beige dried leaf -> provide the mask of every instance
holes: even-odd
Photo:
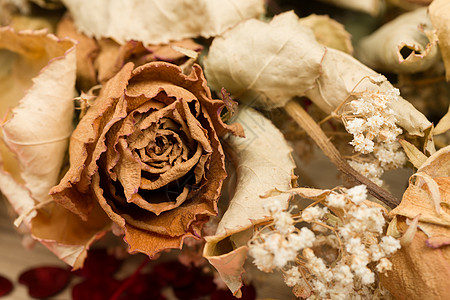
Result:
[[[430,5],[428,9],[429,17],[438,37],[438,43],[444,63],[446,71],[446,77],[447,81],[450,81],[450,26],[448,25],[450,21],[450,2],[446,0],[434,0]]]
[[[299,23],[311,29],[315,36],[317,41],[324,46],[332,48],[351,54],[353,53],[353,47],[351,41],[351,34],[345,30],[344,26],[340,23],[326,15],[320,15],[312,14],[306,17],[301,18]]]
[[[47,35],[45,31],[25,31],[17,33],[9,28],[1,28],[0,33],[0,48],[9,51],[3,51],[1,59],[8,60],[6,64],[2,64],[2,73],[0,84],[2,88],[0,114],[4,119],[1,125],[2,131],[1,136],[5,144],[1,153],[5,170],[16,180],[23,183],[25,188],[29,190],[33,199],[39,202],[49,199],[48,191],[57,181],[72,128],[73,104],[72,99],[74,94],[75,74],[75,53],[73,41],[66,39],[58,40],[54,35]],[[11,152],[17,159],[11,161]]]
[[[401,139],[399,141],[403,148],[409,160],[416,168],[420,168],[421,165],[426,161],[427,157],[425,154],[420,151],[417,147],[405,140]]]
[[[0,86],[3,92],[0,96],[0,115],[6,119],[1,125],[2,129],[1,155],[0,188],[18,214],[22,214],[32,211],[36,204],[49,202],[49,189],[57,183],[72,127],[73,109],[73,99],[76,67],[74,42],[69,39],[59,39],[43,31],[29,31],[15,32],[10,28],[1,28],[0,33],[0,48],[7,51],[0,52],[0,59],[3,63],[0,78]],[[41,242],[61,259],[72,266],[81,266],[84,259],[83,254],[90,245],[108,225],[97,213],[95,222],[81,224],[80,219],[61,207],[51,203],[36,213],[28,214],[23,220],[26,226],[32,231],[33,237]],[[57,222],[37,222],[42,217],[53,220],[57,218]]]
[[[374,16],[378,14],[380,10],[382,3],[382,1],[378,0],[320,0],[320,1],[332,4],[341,7],[348,9],[362,12],[367,13]]]
[[[290,154],[291,150],[280,131],[267,119],[255,110],[247,107],[241,107],[234,121],[241,123],[244,129],[246,137],[242,138],[230,135],[224,140],[236,165],[237,179],[236,190],[227,210],[219,223],[216,233],[212,236],[206,237],[207,242],[203,254],[218,271],[222,278],[234,294],[238,294],[241,284],[242,263],[244,262],[247,252],[246,243],[251,236],[253,225],[270,220],[270,214],[264,209],[264,205],[272,201],[280,201],[287,209],[290,194],[285,193],[269,197],[260,197],[275,188],[282,190],[290,190],[292,177],[295,165]]]
[[[253,106],[257,104],[270,108],[283,106],[294,97],[304,95],[306,90],[313,86],[315,80],[320,74],[320,64],[326,49],[316,42],[313,32],[305,26],[300,24],[300,19],[291,11],[276,16],[268,23],[253,19],[243,22],[231,30],[214,39],[205,63],[205,73],[212,88],[219,92],[223,86],[234,97],[247,104]],[[253,53],[250,57],[247,53]]]
[[[375,82],[369,79],[379,76],[376,72],[361,63],[350,55],[334,49],[328,48],[322,63],[321,75],[316,82],[314,87],[306,92],[306,96],[310,98],[313,102],[326,112],[331,112],[337,107],[352,93],[356,93],[366,91],[383,92],[392,91],[393,87],[389,81]],[[388,107],[392,109],[397,120],[397,124],[406,130],[409,134],[423,136],[425,131],[431,124],[426,117],[409,102],[401,97],[396,101],[388,102]]]
[[[177,0],[167,1],[163,0],[143,1],[135,0],[131,1],[109,0],[86,1],[74,0],[62,0],[71,13],[79,30],[88,35],[96,38],[109,37],[122,44],[131,40],[141,41],[145,44],[155,44],[166,43],[170,41],[201,36],[207,38],[218,35],[243,20],[249,18],[257,17],[264,12],[264,1],[258,0],[241,1],[237,0]]]
[[[436,40],[435,36],[432,32],[432,25],[427,13],[427,8],[423,7],[411,12],[405,13],[401,15],[392,21],[387,23],[370,35],[361,40],[358,49],[358,58],[365,64],[372,68],[397,73],[417,73],[428,69],[440,60],[439,50],[436,45]]]
[[[210,48],[208,56],[205,62],[205,70],[211,87],[217,91],[223,87],[241,102],[252,105],[270,108],[283,106],[295,96],[307,96],[325,112],[330,113],[335,109],[353,92],[359,92],[369,90],[382,92],[392,90],[393,86],[387,81],[380,83],[373,82],[367,78],[379,75],[349,55],[340,51],[330,48],[326,48],[317,43],[310,29],[299,24],[299,18],[292,12],[287,12],[276,16],[270,23],[253,20],[246,21],[226,32],[223,36],[215,38]],[[425,129],[430,127],[431,123],[407,101],[400,97],[398,101],[389,104],[397,119],[397,124],[407,130],[411,135],[423,135]],[[253,53],[250,58],[247,53]]]

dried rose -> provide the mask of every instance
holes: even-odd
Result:
[[[110,218],[123,229],[130,252],[142,252],[152,256],[161,249],[181,247],[184,238],[199,236],[201,228],[209,217],[217,214],[217,202],[223,181],[226,176],[223,151],[218,136],[230,131],[240,134],[241,130],[238,125],[228,126],[221,121],[220,112],[225,105],[222,100],[213,100],[200,67],[194,64],[191,74],[185,76],[178,66],[164,62],[152,62],[136,68],[132,63],[126,64],[119,73],[105,84],[94,104],[80,122],[72,135],[70,143],[70,168],[58,186],[54,187],[50,192],[54,200],[81,217],[86,219],[97,201]]]

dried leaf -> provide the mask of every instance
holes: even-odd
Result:
[[[76,29],[72,19],[69,15],[65,15],[58,24],[56,33],[60,38],[69,37],[77,41],[78,41],[76,54],[77,64],[77,85],[82,89],[80,90],[88,91],[90,87],[94,86],[97,82],[97,74],[93,64],[97,56],[100,49],[95,40],[90,38],[83,34],[78,32]]]
[[[311,29],[315,36],[317,41],[324,46],[332,48],[351,54],[353,53],[353,47],[351,41],[351,35],[345,29],[343,25],[326,15],[320,15],[312,14],[307,17],[301,18],[299,23]]]
[[[448,284],[450,276],[450,257],[449,248],[433,249],[426,245],[427,236],[419,230],[416,234],[413,241],[409,246],[403,247],[389,258],[393,265],[392,270],[380,275],[380,279],[383,286],[388,289],[395,299],[402,300],[413,300],[432,299],[443,300],[447,299],[448,291]]]
[[[406,232],[404,238],[411,242],[402,245],[401,249],[390,258],[393,264],[393,270],[381,277],[383,285],[398,299],[445,299],[448,291],[448,281],[450,277],[450,248],[447,246],[450,242],[450,146],[441,149],[427,159],[413,176],[426,179],[426,184],[421,184],[420,180],[410,180],[410,184],[403,197],[401,204],[390,212],[390,216],[395,216],[397,220],[397,229],[402,232]],[[405,217],[411,219],[416,218],[417,226],[420,230],[416,231],[414,238],[406,229]],[[415,227],[415,223],[410,225]]]
[[[231,30],[226,32],[220,37],[214,39],[205,63],[205,73],[212,88],[218,91],[223,87],[236,98],[249,105],[258,105],[270,108],[275,107],[281,107],[295,96],[304,95],[305,91],[313,86],[315,80],[319,75],[321,61],[325,52],[325,48],[317,43],[311,30],[299,23],[299,18],[292,11],[275,16],[269,24],[254,19],[243,22]],[[247,57],[249,52],[254,54],[251,58]]]
[[[331,112],[354,91],[356,93],[364,91],[389,91],[394,88],[387,80],[380,83],[374,82],[369,79],[377,76],[378,74],[358,61],[348,54],[329,48],[322,62],[321,75],[313,88],[307,91],[306,96],[310,98],[313,102],[326,112]],[[401,97],[396,101],[392,101],[387,104],[394,112],[398,125],[405,129],[409,134],[423,136],[426,129],[432,125],[426,117],[409,102]]]
[[[444,63],[446,71],[446,77],[447,81],[450,81],[450,28],[448,25],[450,21],[450,3],[446,0],[434,0],[430,5],[428,9],[429,17],[438,37],[438,43]]]
[[[427,8],[423,7],[411,12],[406,13],[401,15],[392,21],[387,23],[370,35],[361,40],[358,49],[358,58],[365,64],[374,69],[397,73],[417,73],[428,69],[439,61],[440,57],[435,38],[431,31],[432,27],[429,17],[427,15]]]
[[[214,39],[205,63],[205,71],[209,80],[209,84],[218,92],[223,87],[242,102],[251,105],[261,105],[268,108],[284,106],[289,100],[296,96],[307,96],[325,112],[330,113],[336,108],[353,92],[359,92],[367,90],[383,91],[392,90],[393,86],[389,82],[375,83],[366,78],[379,75],[347,54],[331,48],[325,48],[318,44],[309,28],[301,25],[297,16],[292,12],[287,12],[276,16],[269,24],[255,20],[245,21],[221,36]],[[389,103],[397,119],[397,124],[404,128],[412,135],[423,135],[425,129],[430,127],[431,123],[407,101],[400,97],[395,103]],[[250,51],[253,55],[251,59],[247,56]]]
[[[0,173],[0,188],[18,214],[26,213],[35,207],[36,203],[44,203],[50,200],[48,192],[57,182],[72,128],[73,108],[72,100],[75,82],[75,54],[74,41],[67,39],[59,39],[42,31],[15,32],[9,28],[1,28],[0,33],[0,48],[8,50],[1,52],[1,59],[7,59],[3,66],[0,84],[3,90],[0,101],[2,116],[10,110],[2,126],[3,145],[1,154],[2,166]],[[84,250],[93,242],[105,225],[88,226],[88,230],[80,224],[79,218],[73,222],[68,219],[70,212],[54,204],[47,205],[31,222],[36,213],[30,214],[24,220],[36,238],[44,244],[60,258],[71,265],[82,264]],[[39,222],[40,215],[52,220],[58,216],[58,221],[53,223]],[[22,77],[15,77],[11,74],[18,74]],[[105,219],[98,218],[97,223]],[[40,235],[46,231],[47,235]]]
[[[229,135],[225,140],[235,162],[237,177],[236,190],[227,210],[221,220],[214,236],[206,237],[207,243],[203,254],[219,272],[222,278],[234,294],[238,293],[241,286],[240,274],[242,273],[242,264],[245,259],[247,251],[246,243],[251,236],[251,228],[255,225],[270,219],[270,215],[263,206],[271,201],[277,200],[287,207],[290,194],[286,193],[268,197],[260,197],[275,188],[282,190],[287,190],[291,188],[292,173],[295,165],[290,154],[291,150],[280,131],[267,119],[253,109],[246,107],[241,107],[235,120],[244,126],[246,137],[242,138]]]
[[[401,139],[399,141],[403,148],[409,160],[416,168],[420,168],[421,165],[426,161],[427,157],[427,156],[418,149],[412,144],[405,140]]]
[[[353,10],[367,13],[374,16],[378,14],[379,13],[381,4],[382,4],[380,0],[320,0],[323,2],[329,3],[337,6]]]
[[[218,35],[245,19],[260,16],[264,11],[264,1],[260,0],[239,1],[235,0],[206,0],[200,1],[186,0],[166,1],[162,0],[146,1],[112,1],[106,0],[98,1],[62,0],[71,13],[79,30],[89,36],[97,38],[109,37],[122,44],[131,40],[141,41],[145,44],[155,44],[166,43],[170,41],[201,36],[207,38]]]

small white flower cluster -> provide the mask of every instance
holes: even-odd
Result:
[[[358,98],[349,102],[348,108],[341,116],[347,131],[353,135],[353,139],[350,143],[358,153],[365,154],[373,153],[376,159],[376,162],[369,162],[351,161],[352,167],[379,185],[383,182],[379,179],[385,170],[395,169],[406,163],[407,159],[404,153],[400,149],[400,145],[397,141],[398,135],[402,133],[402,129],[396,125],[396,119],[393,110],[388,107],[388,103],[397,101],[399,96],[399,89],[393,88],[387,91],[367,91],[355,94]],[[387,80],[381,74],[379,80]]]
[[[383,236],[385,221],[382,208],[368,203],[366,186],[360,185],[353,188],[330,192],[323,201],[324,208],[319,203],[309,207],[298,214],[292,214],[281,209],[275,202],[266,207],[273,217],[273,223],[266,226],[255,234],[249,244],[249,253],[254,259],[254,263],[261,271],[270,272],[277,268],[283,271],[286,284],[293,287],[300,286],[309,288],[308,299],[361,299],[373,294],[378,288],[376,273],[382,273],[391,269],[392,265],[387,257],[401,247],[399,241],[390,236]],[[310,224],[299,229],[295,227],[295,223],[305,224],[305,222]],[[330,212],[337,212],[336,216]]]
[[[264,208],[273,216],[273,224],[276,230],[262,230],[250,241],[249,253],[254,259],[254,263],[261,271],[270,272],[277,267],[281,269],[291,262],[295,261],[299,251],[307,247],[312,247],[315,237],[312,231],[305,227],[300,230],[294,226],[294,220],[291,213],[283,210],[281,204],[278,200],[274,200]]]

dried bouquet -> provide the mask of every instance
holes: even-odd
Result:
[[[98,244],[108,236],[130,254],[140,253],[155,261],[168,250],[184,265],[183,270],[212,281],[202,292],[171,295],[180,299],[278,298],[290,299],[448,299],[450,292],[450,107],[450,2],[443,0],[332,0],[302,1],[280,0],[174,0],[170,1],[0,0],[0,82],[1,90],[0,189],[24,238],[40,242],[74,270],[89,270],[98,256]],[[156,275],[137,277],[149,259],[132,276],[107,288],[103,299],[143,299],[143,291],[155,290]],[[74,290],[73,299],[85,299]],[[145,286],[137,293],[138,282]]]

